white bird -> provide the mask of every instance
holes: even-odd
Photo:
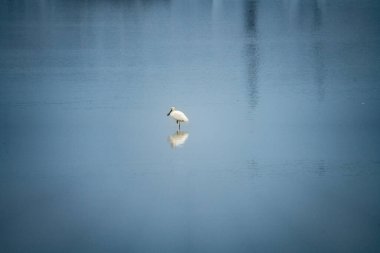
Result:
[[[176,110],[175,107],[171,107],[169,113],[168,112],[167,116],[171,116],[175,121],[176,119],[176,123],[179,125],[179,129],[180,131],[180,126],[181,122],[188,122],[189,120],[183,112],[181,111]]]

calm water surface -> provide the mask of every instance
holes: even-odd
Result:
[[[0,252],[312,252],[380,252],[380,5],[378,1],[279,0],[275,1],[147,1],[0,1]],[[171,105],[184,111],[191,121],[177,133],[175,122],[165,116]]]

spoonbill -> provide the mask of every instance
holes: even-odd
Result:
[[[175,107],[171,107],[169,113],[168,112],[167,116],[171,116],[175,121],[176,119],[176,122],[179,126],[179,131],[180,129],[180,123],[183,122],[187,122],[189,121],[185,114],[181,111],[177,110],[176,109]]]

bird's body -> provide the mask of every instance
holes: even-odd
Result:
[[[175,109],[175,107],[171,107],[169,113],[168,112],[167,116],[171,116],[175,121],[176,119],[176,122],[179,126],[179,130],[180,128],[181,121],[182,122],[188,122],[189,120],[185,114],[181,111]]]

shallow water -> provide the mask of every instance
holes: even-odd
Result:
[[[0,1],[0,251],[6,252],[378,252],[380,248],[380,81],[380,4],[376,1],[139,1],[20,1]],[[173,105],[184,111],[190,120],[178,133],[176,123],[165,115]]]

